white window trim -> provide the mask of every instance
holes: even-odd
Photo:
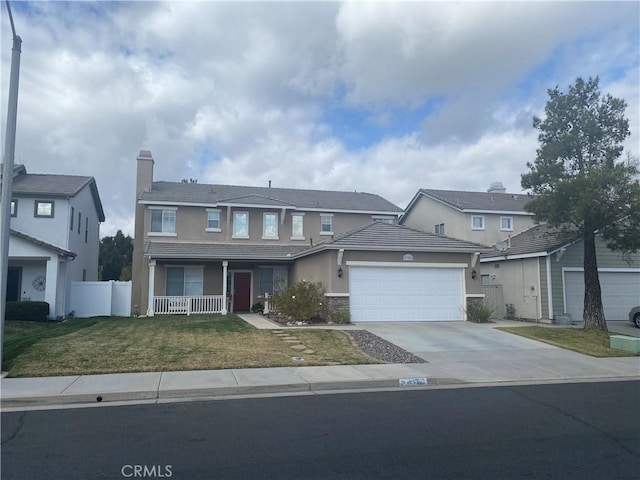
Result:
[[[303,236],[294,236],[293,233],[293,217],[301,217],[302,219],[303,231],[304,233],[304,219],[305,213],[293,213],[291,214],[292,222],[292,234],[290,238],[292,240],[305,240],[304,234]]]
[[[216,228],[209,228],[208,225],[208,216],[209,212],[218,213],[219,216],[218,221],[219,225],[221,225],[221,210],[219,209],[215,209],[207,208],[206,211],[207,215],[206,216],[206,222],[205,231],[208,232],[220,232],[222,231],[220,227]]]
[[[327,236],[334,235],[333,228],[333,214],[325,213],[321,213],[320,216],[320,230],[319,234],[322,236],[323,235]],[[322,230],[322,219],[325,217],[330,217],[331,219],[331,231],[326,232]]]
[[[148,236],[157,236],[174,237],[178,236],[176,231],[172,232],[155,232],[151,231],[151,215],[150,213],[149,224],[149,230],[147,233]],[[149,210],[172,211],[177,212],[177,207],[161,206],[148,206]],[[174,220],[174,227],[177,231],[177,214],[176,212]]]
[[[248,211],[234,211],[233,214],[233,224],[232,229],[233,227],[232,238],[235,239],[249,239],[250,237],[249,224],[250,219]],[[238,215],[239,214],[245,214],[246,216],[247,231],[247,235],[237,235],[236,232],[236,215]]]
[[[434,233],[437,235],[441,236],[445,236],[444,229],[445,231],[445,225],[442,221],[442,223],[436,224],[434,227]],[[439,232],[438,230],[440,230],[440,226],[442,231]]]
[[[371,218],[375,221],[380,221],[384,223],[388,223],[393,224],[394,220],[398,217],[391,216],[381,215],[372,215]]]
[[[481,231],[485,230],[486,222],[485,216],[483,215],[472,215],[471,218],[471,229],[477,231]],[[482,220],[482,226],[480,227],[475,227],[474,224],[474,219],[476,218],[481,218]]]
[[[501,216],[500,219],[500,230],[503,231],[513,231],[513,217],[509,216]],[[504,228],[503,225],[503,219],[509,219],[511,227],[509,228]]]
[[[278,213],[276,212],[263,212],[263,228],[262,239],[265,240],[279,240],[279,222]],[[275,236],[267,236],[266,233],[266,225],[265,223],[267,215],[275,215],[276,220],[275,224],[276,232]]]

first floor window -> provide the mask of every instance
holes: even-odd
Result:
[[[233,237],[242,237],[246,238],[249,236],[248,212],[234,212],[234,226]]]
[[[300,214],[292,214],[292,239],[304,239],[304,216]]]
[[[280,292],[287,288],[288,284],[288,267],[265,267],[260,269],[260,295],[269,294],[269,295]]]
[[[263,220],[263,237],[269,239],[278,239],[278,215],[275,213],[264,213]]]
[[[35,201],[35,210],[34,215],[37,217],[54,217],[54,201]]]
[[[329,234],[333,233],[332,223],[333,217],[332,215],[328,214],[321,214],[321,228],[320,232],[325,234]]]
[[[484,216],[472,216],[472,230],[484,230],[485,226],[484,222],[485,218]]]
[[[215,231],[219,231],[221,227],[220,226],[220,211],[214,210],[207,210],[207,230]]]
[[[151,232],[158,233],[175,233],[176,211],[172,209],[151,209]]]
[[[435,234],[437,235],[444,236],[445,234],[445,227],[444,223],[439,224],[435,225]]]
[[[203,295],[203,267],[199,266],[185,266],[181,267],[166,267],[166,296],[198,296]]]
[[[501,230],[504,231],[513,231],[513,218],[511,217],[501,217],[500,222]]]

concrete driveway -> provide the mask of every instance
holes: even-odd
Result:
[[[524,325],[519,322],[504,322],[488,324],[476,324],[468,322],[358,322],[358,326],[426,360],[434,370],[434,375],[472,381],[564,380],[614,377],[624,375],[637,378],[640,364],[640,357],[622,358],[595,358],[497,330],[495,326]]]

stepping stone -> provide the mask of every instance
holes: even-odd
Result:
[[[289,340],[284,340],[284,342],[289,343],[302,343],[298,340],[291,339]]]
[[[288,336],[284,337],[284,336],[279,338],[281,338],[281,339],[286,341],[287,340],[296,340],[298,339],[294,336]]]
[[[281,334],[286,333],[280,330],[272,330],[272,333],[277,334]]]
[[[303,350],[307,349],[307,347],[303,345],[299,344],[300,345],[292,345],[291,348],[297,350]]]
[[[313,354],[316,352],[310,349],[308,349],[303,351],[302,352],[302,353],[309,354]]]

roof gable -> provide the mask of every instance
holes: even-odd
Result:
[[[494,251],[482,256],[487,258],[504,257],[539,254],[544,255],[551,253],[562,247],[572,243],[573,239],[568,239],[560,230],[547,224],[539,224],[513,236],[507,242],[507,250],[503,252]]]
[[[416,195],[407,208],[408,212],[419,196],[425,196],[459,211],[482,212],[506,212],[533,215],[525,211],[525,205],[531,201],[532,197],[526,194],[499,193],[493,192],[476,192],[445,190],[421,189]]]
[[[88,186],[91,191],[99,221],[104,222],[105,216],[103,207],[94,177],[85,176],[47,174],[28,174],[22,165],[21,172],[13,180],[12,193],[17,196],[36,196],[59,197],[69,198],[75,196],[84,188]]]
[[[320,250],[330,248],[347,248],[352,249],[417,251],[450,252],[471,253],[489,251],[489,247],[484,245],[421,231],[401,225],[378,222],[374,222],[366,226],[346,233],[318,245],[311,250]]]

